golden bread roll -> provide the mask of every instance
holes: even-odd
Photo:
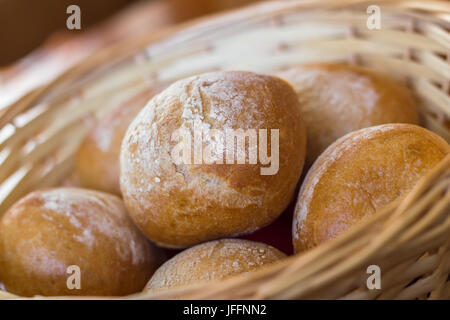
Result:
[[[238,239],[223,239],[200,244],[185,250],[175,256],[162,265],[155,273],[143,291],[156,291],[185,286],[191,284],[196,284],[202,282],[216,281],[232,276],[254,271],[263,266],[270,264],[286,257],[285,254],[273,247],[262,243]]]
[[[120,185],[119,181],[120,171],[120,166],[119,161],[121,142],[129,125],[135,117],[157,91],[154,89],[146,89],[121,105],[108,113],[95,125],[85,138],[79,148],[76,155],[76,173],[82,187],[103,191],[115,194],[120,196]]]
[[[335,63],[320,63],[295,67],[279,73],[278,76],[288,81],[293,86],[297,93],[307,130],[307,165],[310,166],[323,151],[334,141],[348,133],[362,128],[389,123],[406,123],[417,124],[419,120],[412,94],[406,86],[386,76],[361,67]]]
[[[252,232],[274,221],[283,211],[290,201],[302,170],[305,154],[305,131],[295,93],[289,84],[278,78],[247,72],[215,72],[192,77],[178,81],[152,99],[131,124],[124,138],[121,151],[121,188],[124,200],[129,213],[137,225],[151,241],[166,247],[184,247],[209,240]],[[233,129],[235,133],[241,130],[259,138],[258,143],[267,142],[266,150],[250,138],[244,139],[245,149],[237,147],[233,140],[225,137]],[[273,156],[269,163],[263,164],[261,154],[268,150]],[[180,138],[175,139],[180,132],[186,133],[191,144]],[[237,162],[243,156],[246,161],[242,165]],[[254,163],[250,163],[253,154],[258,157]],[[214,130],[219,131],[215,137],[209,134]],[[228,146],[233,156],[228,160]],[[196,142],[201,148],[199,153],[195,148]],[[176,154],[189,159],[177,159]],[[208,149],[211,157],[204,156]],[[260,133],[266,129],[267,137]],[[189,148],[184,151],[180,146]]]
[[[412,189],[416,182],[429,170],[445,157],[450,151],[449,145],[437,135],[419,126],[407,124],[387,124],[359,130],[346,135],[335,142],[320,156],[311,168],[304,181],[299,194],[295,210],[293,224],[293,242],[296,253],[316,246],[341,234],[349,228]]]
[[[115,196],[101,192],[75,188],[57,188],[33,192],[20,200],[7,211],[0,221],[0,276],[8,292],[24,296],[42,295],[46,296],[77,295],[113,296],[125,295],[141,291],[160,262],[160,251],[150,244],[134,225],[126,213],[122,200]],[[70,278],[71,274],[79,278]],[[82,289],[77,289],[78,283]]]

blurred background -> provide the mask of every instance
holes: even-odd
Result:
[[[168,25],[177,23],[207,14],[248,4],[257,0],[150,0],[146,1],[130,0],[0,0],[0,41],[1,45],[0,56],[0,67],[10,64],[29,53],[34,49],[58,34],[60,39],[62,34],[85,33],[100,25],[107,20],[119,20],[122,24],[123,31],[132,29],[134,33],[160,29]],[[75,4],[81,8],[82,18],[82,31],[69,31],[66,28],[66,20],[68,16],[66,12],[67,6]],[[114,40],[110,38],[118,35],[105,35],[105,40]]]
[[[12,103],[34,88],[50,80],[83,58],[96,50],[119,41],[130,35],[136,36],[143,33],[156,32],[166,27],[209,14],[247,5],[262,0],[0,0],[0,110]],[[79,5],[81,12],[81,30],[67,30],[66,23],[69,16],[66,12],[69,5]]]

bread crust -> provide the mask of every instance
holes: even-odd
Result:
[[[159,268],[145,287],[144,291],[158,291],[187,285],[196,283],[214,281],[241,274],[257,270],[257,269],[275,262],[286,257],[286,255],[277,249],[268,245],[262,243],[238,239],[223,239],[200,244],[185,250],[172,258]]]
[[[161,262],[161,252],[149,243],[134,225],[126,213],[122,200],[115,196],[101,192],[75,188],[56,188],[32,192],[12,206],[0,220],[0,272],[2,281],[9,292],[23,296],[43,295],[48,296],[70,295],[99,296],[122,296],[140,291]],[[68,266],[79,266],[81,289],[69,289],[66,282],[72,273],[68,273]]]
[[[278,73],[280,77],[291,83],[297,94],[307,130],[307,138],[308,142],[306,163],[308,168],[328,146],[339,138],[348,133],[367,127],[390,123],[404,123],[419,124],[419,119],[412,93],[405,85],[387,76],[359,66],[355,66],[338,63],[314,63],[295,67]]]
[[[293,243],[295,252],[307,250],[336,237],[363,219],[373,214],[378,210],[410,190],[419,179],[450,152],[450,147],[442,138],[428,130],[418,126],[407,124],[387,124],[363,129],[344,136],[331,145],[317,160],[309,171],[303,183],[297,199],[293,223]]]
[[[252,232],[270,223],[278,217],[289,203],[302,170],[305,154],[306,134],[295,93],[289,84],[278,78],[247,72],[229,71],[204,74],[178,81],[152,99],[131,124],[123,141],[121,153],[121,189],[128,211],[135,222],[149,239],[164,247],[184,247],[209,240]],[[269,165],[255,164],[183,164],[176,164],[170,155],[177,142],[171,141],[172,134],[181,127],[193,132],[193,122],[198,120],[209,129],[279,129],[279,171],[274,175],[261,175],[260,169]]]
[[[129,125],[138,113],[159,90],[152,87],[141,92],[136,95],[105,115],[92,129],[85,138],[79,148],[76,155],[76,173],[81,186],[87,188],[112,193],[121,197],[120,186],[120,163],[119,161],[121,144],[126,131]]]

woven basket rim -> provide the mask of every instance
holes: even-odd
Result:
[[[239,8],[227,10],[223,12],[208,15],[164,28],[156,33],[150,32],[135,38],[130,38],[102,49],[89,55],[49,82],[29,92],[0,111],[0,128],[13,118],[8,115],[10,111],[16,108],[20,109],[21,105],[35,103],[58,84],[66,79],[80,74],[79,69],[90,70],[97,65],[99,60],[105,60],[105,57],[119,56],[119,61],[130,57],[135,54],[137,50],[143,50],[149,46],[169,40],[173,40],[193,32],[197,36],[205,32],[211,32],[211,27],[220,28],[230,24],[244,21],[255,14],[255,10],[263,12],[257,18],[261,19],[271,14],[275,15],[294,8],[305,10],[318,9],[332,9],[343,8],[350,9],[355,6],[361,6],[367,4],[381,4],[406,10],[418,9],[431,12],[438,12],[450,15],[450,3],[443,0],[344,0],[337,1],[333,0],[293,0],[280,2],[268,0]],[[441,22],[450,27],[450,17],[447,22],[434,17],[435,22]],[[279,11],[270,11],[275,9]]]

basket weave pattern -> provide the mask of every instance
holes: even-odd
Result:
[[[7,108],[0,111],[0,214],[4,213],[14,202],[27,193],[38,188],[58,185],[72,171],[74,154],[88,127],[85,120],[94,115],[98,117],[142,89],[150,82],[170,82],[189,75],[212,70],[244,69],[260,72],[271,72],[304,62],[341,61],[367,66],[407,80],[419,103],[423,125],[450,142],[450,3],[443,1],[284,1],[268,2],[140,38],[134,38],[91,56],[53,81],[38,88]],[[450,155],[420,181],[408,195],[395,201],[375,215],[335,240],[256,272],[222,281],[154,294],[146,293],[130,296],[139,299],[184,297],[192,299],[435,299],[450,299]],[[366,285],[368,265],[379,265],[382,273],[381,289],[369,290]],[[374,4],[381,6],[381,30],[369,30],[366,25],[368,16],[366,8]],[[15,298],[11,294],[0,291],[0,298]]]

